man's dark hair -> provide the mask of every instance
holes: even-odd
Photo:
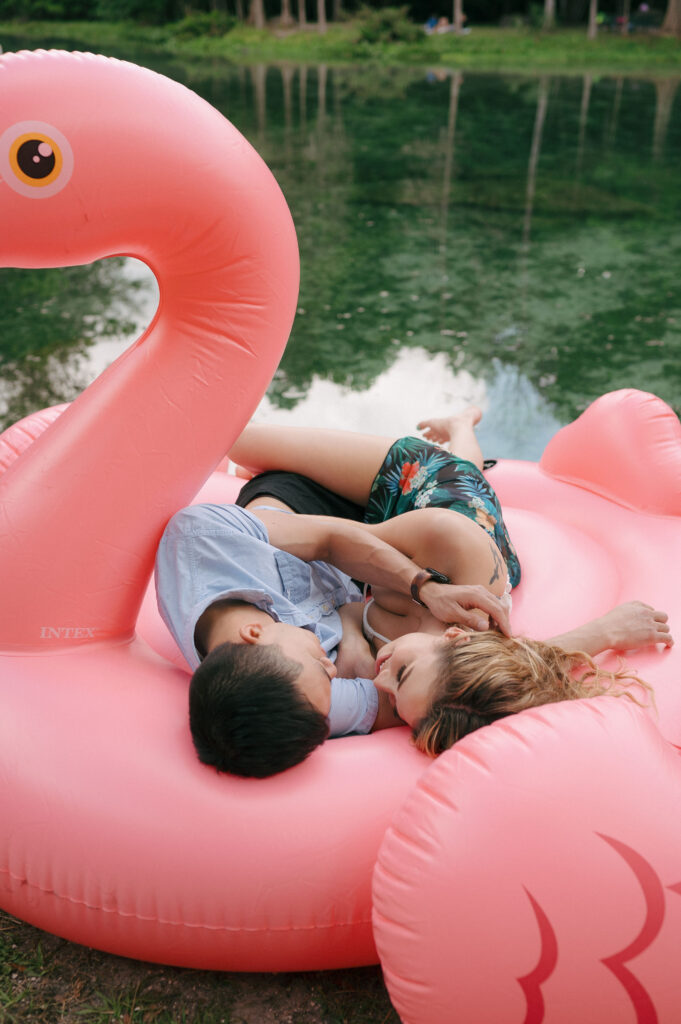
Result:
[[[236,775],[261,778],[273,775],[301,762],[328,737],[329,727],[326,717],[300,692],[295,683],[301,671],[301,664],[287,658],[277,644],[260,645],[223,643],[210,652],[193,674],[189,692],[189,712],[191,733],[198,756],[203,763]]]

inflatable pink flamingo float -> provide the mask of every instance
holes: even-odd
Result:
[[[281,192],[259,156],[222,115],[184,87],[143,68],[94,55],[39,52],[4,55],[0,61],[0,265],[47,266],[82,263],[113,254],[130,254],[147,262],[160,282],[160,309],[146,333],[57,419],[47,413],[4,438],[0,490],[0,706],[0,905],[28,921],[83,943],[143,959],[230,969],[290,969],[376,962],[370,915],[371,870],[392,810],[425,764],[403,739],[392,805],[378,777],[369,783],[368,827],[357,826],[354,856],[347,856],[349,810],[357,795],[348,784],[346,746],[265,785],[219,776],[198,764],[187,729],[187,673],[159,655],[134,630],[160,535],[171,513],[191,500],[247,421],[270,380],[290,331],[297,300],[298,258],[293,224]],[[376,758],[371,745],[361,749],[354,773]],[[234,496],[223,473],[212,495]]]
[[[376,962],[378,945],[391,994],[405,1022],[473,1022],[674,1021],[681,999],[676,964],[681,927],[681,759],[681,694],[678,652],[637,651],[632,665],[656,687],[658,714],[609,697],[527,712],[471,735],[432,766],[411,748],[405,730],[329,742],[298,768],[264,782],[220,776],[196,761],[187,726],[187,675],[146,591],[159,535],[173,511],[195,499],[229,500],[235,495],[225,474],[210,475],[251,414],[271,377],[291,328],[299,270],[293,225],[279,188],[257,154],[221,115],[183,87],[134,65],[91,55],[37,52],[0,57],[0,266],[62,266],[125,253],[147,261],[160,282],[160,309],[146,333],[69,408],[37,414],[0,439],[0,906],[27,921],[81,943],[140,959],[229,970],[298,970]],[[681,557],[681,427],[671,410],[653,396],[621,391],[604,397],[551,442],[540,464],[500,463],[492,472],[525,568],[513,615],[516,630],[547,636],[626,599],[640,598],[667,610],[675,627],[681,608],[676,567]]]

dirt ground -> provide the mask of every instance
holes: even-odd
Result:
[[[154,965],[113,956],[73,944],[22,923],[0,911],[0,1024],[179,1024],[399,1024],[399,1019],[392,1007],[378,967],[348,970],[277,975],[207,972]]]

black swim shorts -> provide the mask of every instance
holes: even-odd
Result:
[[[237,505],[244,507],[256,498],[274,497],[283,502],[298,514],[331,516],[361,522],[364,518],[365,509],[302,475],[283,471],[274,470],[258,474],[244,484],[236,500]]]

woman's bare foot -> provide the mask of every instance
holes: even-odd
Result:
[[[422,431],[427,440],[435,444],[444,445],[449,444],[463,428],[469,430],[475,427],[482,417],[482,412],[479,407],[472,405],[459,414],[447,417],[426,419],[421,421],[417,424],[417,429]]]

